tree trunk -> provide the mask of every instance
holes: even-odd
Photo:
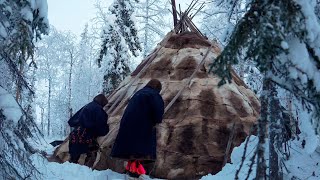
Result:
[[[265,157],[265,139],[267,136],[267,127],[268,119],[267,121],[268,115],[268,99],[270,95],[269,87],[270,85],[270,80],[265,78],[264,77],[263,84],[263,90],[260,98],[261,104],[260,117],[258,121],[258,136],[259,140],[257,150],[257,166],[256,179],[259,180],[263,180],[267,179],[266,176],[266,169],[267,169]]]
[[[74,59],[73,52],[70,51],[69,54],[70,52],[70,67],[69,71],[68,88],[68,107],[69,119],[71,118],[73,114],[71,104],[72,90],[71,86],[72,80],[72,74]],[[65,129],[64,131],[65,135],[69,134],[70,130],[69,126],[67,122],[68,121],[66,121],[64,129]]]
[[[281,107],[280,102],[277,96],[277,92],[274,84],[269,78],[264,78],[263,83],[263,91],[261,97],[261,114],[260,118],[258,122],[258,135],[259,139],[258,150],[257,170],[256,177],[257,180],[263,180],[267,179],[266,169],[267,170],[265,155],[265,144],[266,146],[265,138],[269,137],[269,179],[275,179],[280,180],[283,178],[279,171],[279,160],[278,155],[276,149],[279,148],[278,144],[282,144],[281,140],[279,139],[282,135],[280,134],[282,133],[279,125],[282,117],[281,114]],[[267,131],[267,127],[269,124],[269,131]]]
[[[282,136],[281,125],[283,125],[284,124],[280,122],[282,118],[281,111],[281,107],[280,102],[277,96],[277,91],[274,82],[270,81],[269,85],[270,97],[269,96],[270,101],[268,106],[270,114],[269,121],[269,137],[270,141],[269,146],[269,173],[270,179],[274,179],[279,180],[283,179],[281,174],[279,171],[279,160],[278,155],[276,150],[277,148],[281,148],[282,142]]]
[[[49,87],[48,102],[48,110],[47,125],[47,135],[50,136],[50,130],[51,130],[50,126],[50,122],[51,118],[50,119],[51,113],[50,115],[51,111],[51,97],[52,89],[51,91],[52,85],[52,81],[50,76],[49,80],[49,84],[48,87],[49,85],[48,89]]]
[[[145,19],[146,23],[145,27],[144,42],[144,53],[143,57],[145,58],[147,56],[148,46],[149,45],[148,40],[149,28],[148,30],[149,22],[149,0],[146,0],[146,14]]]
[[[44,108],[43,107],[39,107],[41,108],[41,114],[40,112],[41,116],[41,130],[44,135]]]
[[[20,76],[17,77],[17,81],[16,94],[16,101],[20,103],[21,105],[21,101],[22,85],[22,79],[21,79],[23,76],[24,65],[23,60],[21,60],[19,68],[19,72],[18,72]]]
[[[90,57],[92,57],[91,55],[88,59],[89,61],[89,75],[90,79],[93,79],[92,68],[92,59]],[[87,96],[88,99],[88,103],[90,101],[91,95],[91,91],[92,81],[89,82],[88,91],[88,98]]]

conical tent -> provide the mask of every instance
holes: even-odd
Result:
[[[162,123],[157,128],[157,159],[154,165],[149,170],[154,177],[167,178],[177,178],[192,179],[206,174],[219,172],[230,155],[232,148],[239,145],[249,133],[250,129],[255,122],[259,114],[260,105],[259,101],[253,92],[247,88],[243,81],[232,70],[233,81],[218,88],[219,77],[209,73],[210,64],[220,52],[218,45],[210,42],[196,32],[185,32],[177,34],[172,30],[156,48],[136,69],[131,76],[127,77],[109,97],[108,111],[110,132],[104,137],[99,138],[100,149],[98,153],[87,159],[86,165],[92,166],[97,169],[112,169],[119,172],[124,172],[124,163],[108,157],[117,134],[122,114],[130,98],[137,91],[146,85],[151,78],[158,78],[162,83],[162,89],[160,93],[164,100],[166,109]],[[68,160],[67,139],[55,152],[55,156],[61,161]]]

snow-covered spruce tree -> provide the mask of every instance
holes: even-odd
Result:
[[[34,93],[33,86],[33,74],[36,63],[32,60],[34,49],[33,40],[40,38],[41,34],[47,34],[48,29],[47,14],[47,4],[46,0],[38,0],[32,1],[28,0],[14,1],[4,0],[0,2],[0,69],[0,124],[0,179],[17,179],[36,178],[39,174],[32,164],[29,156],[37,151],[34,146],[38,142],[41,135],[34,121],[33,106],[32,107]],[[16,102],[13,95],[19,103]]]
[[[214,0],[207,4],[206,9],[200,12],[204,15],[203,16],[200,29],[208,38],[218,41],[220,45],[224,47],[228,42],[233,31],[236,25],[247,11],[248,10],[248,6],[251,1],[247,0]],[[244,81],[248,86],[251,89],[258,95],[261,93],[262,87],[262,80],[263,78],[260,72],[256,67],[255,63],[251,60],[244,60],[244,56],[239,56],[239,63],[232,66],[233,68]]]
[[[166,21],[163,20],[170,16],[170,11],[167,9],[170,9],[169,5],[169,1],[149,0],[140,0],[138,4],[137,2],[135,7],[136,11],[137,23],[140,28],[138,31],[139,36],[142,41],[143,57],[146,57],[154,47],[159,40],[164,37],[165,33],[171,29],[172,22]]]
[[[14,1],[5,0],[0,2],[1,17],[0,20],[0,55],[1,55],[0,59],[7,64],[8,68],[13,75],[16,76],[12,82],[14,84],[15,90],[14,88],[16,98],[21,104],[22,100],[22,88],[26,88],[30,91],[32,91],[24,77],[25,73],[25,69],[27,61],[31,56],[31,61],[30,65],[36,65],[32,59],[34,48],[33,40],[40,38],[41,34],[47,34],[48,28],[47,17],[47,5],[46,1],[42,1],[38,0],[37,1],[23,0],[18,2]]]
[[[104,66],[106,69],[104,74],[103,91],[106,95],[112,92],[130,72],[129,66],[128,64],[130,56],[128,53],[128,49],[124,42],[124,40],[119,31],[114,29],[117,28],[109,25],[108,29],[102,33],[105,35],[103,44],[106,46],[100,52],[100,56],[98,60],[100,66],[102,60],[106,61]]]
[[[141,51],[141,48],[137,34],[137,29],[134,22],[133,17],[134,7],[131,1],[134,1],[132,0],[115,0],[113,4],[110,6],[109,10],[111,14],[115,15],[115,24],[120,28],[116,30],[118,30],[125,40],[125,42],[128,46],[130,51],[133,55],[133,56],[137,56],[137,52]],[[135,0],[136,3],[139,0]]]
[[[133,56],[137,56],[138,51],[141,51],[141,47],[138,40],[137,31],[133,20],[132,19],[133,10],[133,6],[129,0],[115,0],[113,4],[109,8],[110,13],[108,15],[110,20],[103,30],[102,37],[102,43],[100,53],[98,60],[100,66],[102,61],[106,61],[106,70],[104,75],[104,79],[103,88],[104,93],[108,94],[114,90],[124,78],[128,75],[130,71],[128,61],[129,63],[130,56],[129,51]]]
[[[33,1],[25,0],[20,2],[12,1],[1,1],[0,4],[1,15],[0,22],[0,56],[1,66],[3,66],[0,71],[1,75],[3,75],[0,81],[0,85],[4,87],[6,90],[15,95],[16,99],[23,108],[28,113],[29,117],[25,120],[30,120],[30,123],[33,123],[32,115],[33,111],[31,104],[33,100],[34,90],[33,91],[34,79],[34,75],[36,64],[33,58],[34,46],[33,41],[41,38],[41,34],[47,34],[48,30],[47,9],[47,5],[46,1]]]
[[[231,76],[229,71],[230,65],[238,63],[240,54],[245,54],[245,60],[251,60],[256,61],[260,71],[265,73],[265,81],[271,81],[293,93],[298,97],[312,104],[314,108],[314,114],[313,122],[319,133],[320,113],[320,28],[318,19],[315,13],[316,0],[253,0],[249,10],[237,25],[231,37],[229,42],[220,56],[214,60],[212,68],[214,73],[219,75],[222,79],[220,85],[231,79]],[[263,179],[266,177],[263,148],[265,132],[260,130],[266,130],[264,126],[270,122],[267,116],[268,106],[263,105],[263,99],[268,97],[268,93],[262,92],[261,102],[262,100],[261,115],[259,122],[259,139],[258,158],[257,179]],[[266,88],[267,92],[271,89]]]
[[[35,142],[30,142],[30,140],[39,142],[37,138],[38,138],[36,133],[32,132],[35,128],[30,125],[25,123],[26,118],[28,118],[26,113],[22,111],[21,107],[16,101],[13,96],[0,86],[0,141],[1,145],[0,150],[0,179],[25,179],[33,177],[39,177],[39,172],[35,168],[29,158],[31,154],[38,152],[31,144],[35,144]]]

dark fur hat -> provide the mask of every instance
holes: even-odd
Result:
[[[108,103],[108,101],[104,94],[100,94],[96,96],[95,96],[93,100],[99,104],[103,107]]]
[[[151,79],[147,84],[146,86],[148,86],[154,89],[159,91],[160,92],[162,88],[161,82],[157,79]]]

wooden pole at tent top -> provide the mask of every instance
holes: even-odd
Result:
[[[174,27],[176,27],[178,21],[177,18],[176,5],[175,0],[171,0],[172,8],[173,17]]]

